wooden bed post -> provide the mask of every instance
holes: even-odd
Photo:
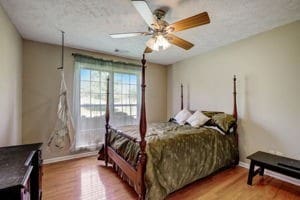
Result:
[[[233,115],[236,120],[238,120],[237,106],[236,97],[236,93],[237,95],[236,90],[236,75],[234,75],[233,82]]]
[[[108,166],[108,141],[109,143],[108,138],[110,125],[109,124],[110,117],[109,108],[109,76],[107,79],[107,85],[106,100],[106,104],[105,121],[106,122],[105,127],[106,131],[105,136],[105,144],[104,148],[105,152],[105,165]]]
[[[141,100],[140,123],[139,122],[140,139],[139,146],[140,144],[140,150],[138,159],[137,170],[137,186],[139,198],[139,200],[144,200],[145,198],[146,191],[144,177],[145,172],[146,168],[147,157],[146,154],[146,142],[145,137],[147,129],[146,115],[145,98],[145,86],[146,88],[145,81],[145,71],[146,65],[145,67],[146,59],[145,61],[145,56],[143,53],[143,59],[141,60],[142,64],[142,80],[141,87],[142,91]]]
[[[233,80],[233,116],[236,120],[237,123],[238,117],[237,106],[236,95],[237,97],[236,86],[236,75],[234,75]],[[235,141],[238,148],[239,139],[237,131],[237,126],[235,126]],[[238,165],[239,163],[239,155],[238,153],[235,163],[235,165]]]
[[[181,82],[181,110],[183,110],[183,84]]]

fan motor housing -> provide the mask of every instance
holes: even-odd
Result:
[[[160,9],[156,9],[154,12],[154,14],[157,18],[158,19],[160,20],[163,19],[166,13],[164,10]]]

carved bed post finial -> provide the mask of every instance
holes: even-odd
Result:
[[[236,91],[236,75],[234,75],[233,80],[233,115],[236,120],[238,119],[237,107],[236,96],[237,92]]]
[[[109,76],[107,79],[107,85],[106,100],[106,104],[105,121],[106,122],[105,127],[106,131],[105,136],[105,164],[107,167],[108,163],[108,152],[107,147],[108,149],[108,144],[109,140],[108,142],[109,130],[110,127],[109,122],[110,118],[109,107]]]
[[[183,84],[181,82],[181,110],[183,110]]]
[[[145,172],[146,168],[146,163],[147,159],[146,152],[146,142],[145,138],[147,129],[146,117],[145,96],[145,86],[146,88],[145,81],[145,71],[146,65],[145,67],[146,62],[145,58],[145,54],[143,54],[143,59],[141,60],[142,64],[142,77],[141,88],[142,92],[141,99],[140,122],[139,124],[140,136],[140,141],[139,146],[140,144],[140,150],[138,160],[138,164],[137,168],[138,174],[138,184],[137,186],[140,200],[144,200],[145,198],[146,191],[144,177]]]

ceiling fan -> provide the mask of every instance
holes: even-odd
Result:
[[[109,34],[113,38],[125,38],[139,36],[152,36],[146,43],[146,48],[144,53],[150,53],[154,50],[156,51],[165,50],[173,44],[183,49],[188,50],[195,45],[185,40],[174,35],[173,33],[188,29],[210,23],[210,21],[207,11],[196,15],[176,22],[171,24],[169,24],[163,19],[166,13],[164,10],[160,9],[155,10],[153,14],[150,9],[145,0],[132,0],[131,2],[136,9],[148,25],[148,32],[133,32],[125,33]]]

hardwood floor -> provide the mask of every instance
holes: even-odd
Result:
[[[103,162],[96,160],[96,157],[89,157],[80,159],[45,165],[43,169],[44,173],[43,178],[43,200],[124,200],[137,199],[137,196],[132,188],[131,188],[116,175],[111,167],[106,168]],[[296,186],[267,176],[254,178],[252,187],[246,184],[247,176],[247,170],[240,167],[230,169],[226,170],[204,179],[197,181],[174,193],[168,196],[167,200],[215,200],[219,199],[226,200],[263,200],[274,199],[293,200],[300,199],[300,186]]]

